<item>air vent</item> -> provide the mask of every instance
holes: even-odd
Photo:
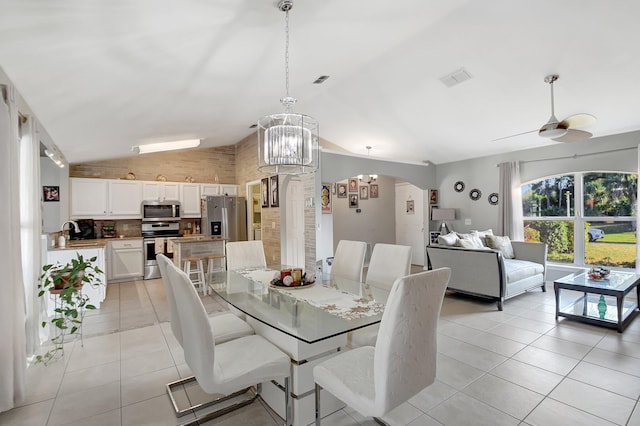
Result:
[[[312,83],[315,84],[321,84],[325,82],[330,76],[326,75],[323,75],[319,77]]]
[[[463,68],[461,68],[453,72],[448,75],[440,78],[440,81],[448,87],[452,87],[463,82],[472,78],[471,74]]]

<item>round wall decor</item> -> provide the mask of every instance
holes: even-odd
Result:
[[[464,190],[465,186],[464,182],[460,181],[457,181],[454,185],[454,190],[457,192],[461,192]]]
[[[471,189],[469,193],[469,197],[474,201],[476,201],[481,198],[482,193],[481,192],[479,189]]]
[[[497,205],[499,200],[498,193],[492,193],[488,196],[488,200],[489,204],[493,205]]]

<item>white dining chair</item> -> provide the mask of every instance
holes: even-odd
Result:
[[[221,313],[208,317],[214,331],[214,338],[216,343],[221,343],[241,337],[254,334],[253,328],[244,321],[231,313]],[[178,343],[182,346],[182,333],[173,290],[173,287],[166,269],[176,267],[170,259],[162,254],[156,255],[164,287],[168,305],[169,305],[170,323],[172,331]]]
[[[289,381],[291,364],[289,356],[260,336],[254,335],[242,337],[217,345],[213,337],[214,331],[196,289],[191,284],[183,270],[173,267],[167,269],[173,288],[182,334],[185,360],[200,387],[208,394],[225,394],[214,403],[225,401],[243,394],[255,384],[256,388],[253,396],[213,412],[208,413],[184,425],[199,425],[219,416],[251,403],[260,395],[261,383],[284,378],[283,388],[286,426],[291,424],[291,413]],[[197,405],[192,410],[203,409],[205,405]],[[207,402],[206,406],[213,405]]]
[[[437,326],[445,290],[452,272],[448,267],[398,278],[393,285],[382,318],[376,347],[366,346],[343,352],[314,367],[313,372],[315,384],[316,426],[321,425],[320,410],[320,390],[324,389],[364,416],[380,417],[402,404],[433,383],[436,375],[437,345]]]
[[[386,297],[396,279],[409,275],[411,267],[412,249],[410,246],[377,243],[374,247],[367,271],[365,285],[365,291],[382,303],[386,302]],[[348,337],[351,347],[370,346],[375,346],[379,326],[375,325],[351,332]]]
[[[226,245],[226,252],[227,270],[233,271],[248,268],[266,268],[266,261],[263,244],[261,240],[254,240],[250,241],[246,241],[228,242]]]
[[[331,276],[344,278],[358,282],[362,282],[362,273],[367,246],[366,242],[346,240],[340,240],[335,251],[331,268]]]

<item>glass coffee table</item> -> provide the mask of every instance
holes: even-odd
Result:
[[[621,333],[638,312],[638,304],[637,300],[625,300],[625,296],[636,288],[638,300],[640,299],[640,275],[633,273],[612,271],[608,279],[596,280],[589,278],[587,269],[564,277],[554,282],[554,287],[556,306],[556,320],[560,316],[592,324],[616,329]],[[583,296],[567,301],[562,301],[561,294],[562,289],[582,292]]]

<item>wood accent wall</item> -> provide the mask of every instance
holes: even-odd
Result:
[[[161,152],[107,160],[75,164],[71,164],[69,169],[70,177],[77,177],[111,179],[124,178],[130,172],[136,175],[136,180],[155,181],[158,175],[165,175],[166,181],[179,182],[184,182],[187,177],[193,177],[196,183],[211,183],[236,184],[236,166],[235,145],[221,147],[188,149],[189,150]]]

